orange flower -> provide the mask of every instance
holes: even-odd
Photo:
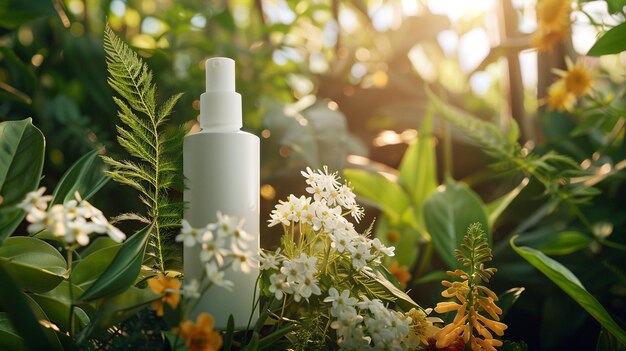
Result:
[[[408,282],[411,278],[411,274],[409,273],[408,268],[407,266],[399,266],[398,260],[394,260],[389,268],[389,272],[399,281],[400,285],[404,288],[406,288]]]
[[[214,319],[209,313],[203,313],[198,316],[197,325],[190,321],[185,321],[180,324],[180,328],[174,328],[173,332],[179,334],[184,339],[186,347],[191,351],[217,351],[222,346],[223,342],[221,334],[217,331],[213,331]]]
[[[160,299],[152,302],[152,306],[156,311],[158,316],[163,316],[164,312],[163,306],[165,302],[173,309],[175,309],[180,301],[180,296],[179,292],[180,288],[180,281],[174,278],[168,277],[162,274],[160,274],[148,280],[148,287],[157,294],[164,296]]]

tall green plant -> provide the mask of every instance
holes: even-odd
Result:
[[[144,222],[155,223],[150,237],[148,254],[153,256],[155,260],[154,264],[156,268],[163,271],[168,260],[168,243],[174,229],[179,226],[183,206],[183,202],[173,200],[170,196],[171,190],[182,189],[182,159],[181,155],[184,130],[180,128],[170,132],[166,131],[164,124],[182,94],[176,94],[157,107],[156,96],[156,87],[152,82],[152,73],[146,64],[107,26],[105,30],[104,45],[108,70],[110,76],[108,80],[110,86],[121,96],[113,98],[119,109],[118,114],[122,124],[117,126],[118,142],[131,155],[131,160],[116,160],[110,157],[104,157],[104,161],[113,168],[108,172],[112,179],[132,187],[140,192],[140,199],[147,207],[146,216],[132,216]]]

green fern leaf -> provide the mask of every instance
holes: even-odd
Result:
[[[183,209],[183,202],[171,199],[171,190],[182,190],[182,143],[185,129],[179,128],[173,131],[166,130],[164,123],[183,94],[175,94],[158,107],[156,100],[156,89],[150,69],[107,25],[105,29],[104,46],[109,77],[108,84],[121,96],[112,98],[118,107],[118,114],[121,124],[117,126],[118,142],[131,156],[132,160],[116,160],[110,157],[103,157],[104,161],[112,167],[108,173],[115,181],[130,186],[139,191],[139,198],[147,207],[146,215],[120,216],[120,219],[137,219],[146,220],[155,224],[150,239],[146,256],[153,258],[155,268],[164,272],[168,256],[172,250],[168,248],[174,231],[179,227]]]

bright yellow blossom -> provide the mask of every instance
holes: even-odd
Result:
[[[155,309],[158,316],[163,316],[164,312],[163,306],[165,302],[173,309],[175,309],[180,301],[180,296],[179,292],[180,288],[180,281],[174,278],[168,277],[162,274],[160,274],[155,277],[149,279],[147,283],[151,290],[158,294],[164,296],[160,299],[152,302],[152,307]]]
[[[591,72],[586,68],[582,60],[579,59],[575,64],[569,57],[566,57],[567,71],[555,70],[555,73],[563,79],[565,83],[565,89],[576,96],[581,96],[585,94],[590,90],[594,83]]]
[[[550,51],[555,45],[563,40],[570,31],[570,15],[572,8],[572,0],[538,0],[536,8],[538,26],[537,30],[531,37],[531,44],[540,51]]]
[[[215,351],[219,350],[223,343],[221,334],[217,331],[213,330],[214,324],[214,319],[209,313],[203,313],[198,316],[197,325],[190,321],[185,321],[181,323],[179,328],[175,328],[173,331],[178,334],[184,339],[186,347],[191,351]]]
[[[572,9],[572,0],[538,0],[536,8],[536,12],[538,24],[542,29],[549,31],[559,31],[563,28],[569,26],[570,21],[569,17]]]
[[[571,92],[567,90],[565,82],[563,79],[559,79],[548,88],[548,94],[544,100],[549,110],[568,111],[572,110],[576,101],[576,96]]]

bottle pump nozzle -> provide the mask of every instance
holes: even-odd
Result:
[[[238,130],[242,127],[241,96],[235,90],[235,63],[231,58],[218,57],[207,60],[205,65],[206,69],[206,92],[201,95],[200,114],[200,125],[203,130],[214,129],[227,131]]]

